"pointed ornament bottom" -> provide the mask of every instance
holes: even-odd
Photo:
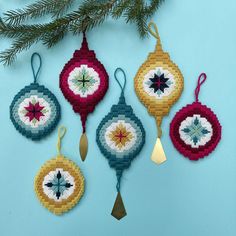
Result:
[[[163,146],[162,146],[160,138],[157,138],[156,144],[155,144],[151,158],[151,160],[157,164],[161,164],[165,162],[166,161],[166,157],[164,151]]]
[[[114,205],[112,210],[111,215],[118,220],[119,220],[126,216],[127,214],[125,208],[120,192],[118,192],[117,195]]]

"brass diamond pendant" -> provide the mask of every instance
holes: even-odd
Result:
[[[120,192],[118,192],[113,208],[112,213],[111,211],[111,215],[117,219],[118,220],[119,220],[126,216],[127,214],[125,208]]]

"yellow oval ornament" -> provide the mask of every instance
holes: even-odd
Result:
[[[153,151],[151,158],[155,163],[160,164],[164,162],[166,158],[160,139],[162,135],[161,123],[164,116],[168,115],[171,107],[179,98],[183,90],[184,82],[181,72],[176,64],[171,61],[169,54],[163,51],[160,38],[156,24],[154,22],[150,22],[148,26],[150,34],[157,39],[155,51],[149,54],[147,60],[142,64],[137,73],[134,79],[134,85],[136,93],[140,100],[146,107],[148,110],[149,114],[155,117],[158,130],[158,137],[155,145]],[[152,29],[153,26],[154,32]]]

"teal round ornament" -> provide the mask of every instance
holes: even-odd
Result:
[[[121,178],[124,170],[130,167],[132,161],[140,152],[145,142],[145,131],[141,122],[137,116],[135,115],[131,106],[126,104],[124,93],[124,91],[126,84],[126,77],[125,73],[121,68],[117,68],[114,75],[116,80],[118,84],[121,89],[121,93],[118,104],[111,107],[111,111],[105,116],[99,125],[97,129],[96,138],[97,143],[102,153],[107,159],[111,168],[115,169],[117,178],[117,184],[116,186],[118,194],[112,213],[115,218],[120,219],[126,215],[126,213],[122,199],[120,193]],[[119,71],[123,73],[124,77],[124,84],[123,87],[117,77],[117,74]]]
[[[37,82],[42,63],[42,59],[38,53],[34,53],[31,58],[31,65],[33,73],[34,78],[34,82],[27,86],[22,89],[14,98],[10,106],[10,118],[12,122],[15,127],[21,134],[30,139],[35,140],[39,140],[43,138],[52,132],[60,120],[61,112],[60,106],[57,99],[54,94],[42,85],[39,85]],[[35,69],[34,62],[38,56],[39,62],[39,66],[37,72]]]

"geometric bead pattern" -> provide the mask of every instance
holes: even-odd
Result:
[[[59,215],[66,212],[75,206],[79,201],[83,195],[85,183],[84,182],[84,178],[79,168],[75,163],[68,159],[60,155],[55,158],[48,161],[42,166],[35,178],[35,191],[38,198],[41,203],[45,207],[54,214]]]
[[[23,135],[33,140],[38,140],[42,138],[51,133],[58,123],[60,118],[60,106],[54,94],[51,93],[48,89],[43,86],[36,83],[32,83],[21,90],[14,98],[10,106],[10,117],[16,129]]]
[[[174,77],[169,71],[165,70],[161,67],[158,67],[152,70],[151,70],[144,76],[145,78],[143,81],[143,86],[146,93],[150,96],[152,96],[156,98],[157,99],[161,99],[166,96],[169,96],[175,88],[175,81]]]
[[[96,140],[100,149],[103,154],[108,160],[111,167],[117,170],[122,171],[130,166],[131,161],[136,157],[141,150],[145,142],[145,131],[141,122],[134,114],[131,106],[126,105],[124,98],[125,97],[121,97],[120,101],[117,105],[113,105],[110,112],[106,115],[98,126],[97,131]],[[116,136],[114,141],[112,141],[112,135]],[[123,145],[121,146],[118,145],[123,142]],[[122,141],[126,139],[126,143]],[[128,140],[127,137],[131,137]]]
[[[187,105],[177,112],[170,125],[170,136],[173,143],[177,150],[186,157],[192,160],[197,160],[204,157],[208,155],[215,149],[221,138],[221,130],[222,128],[217,117],[209,107],[203,105],[199,102],[194,102],[194,103]]]

